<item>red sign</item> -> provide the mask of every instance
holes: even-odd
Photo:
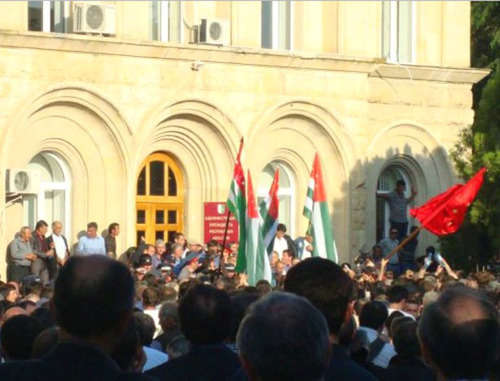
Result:
[[[204,242],[206,243],[211,240],[215,240],[222,244],[224,240],[224,235],[226,226],[227,216],[229,211],[225,202],[205,202],[204,207]],[[231,214],[228,226],[226,240],[226,244],[232,241],[238,242],[238,223],[233,214]]]

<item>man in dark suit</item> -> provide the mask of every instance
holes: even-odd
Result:
[[[31,273],[36,276],[40,276],[43,281],[46,282],[49,280],[49,274],[47,266],[46,259],[54,256],[54,249],[50,248],[47,243],[45,235],[47,234],[48,224],[43,220],[41,220],[36,223],[35,229],[32,234],[32,242],[33,252],[38,257],[32,261],[31,269]]]
[[[128,269],[121,263],[101,255],[90,255],[86,257],[77,256],[71,257],[60,271],[56,280],[54,296],[52,304],[59,329],[59,341],[49,353],[41,359],[8,363],[0,365],[0,379],[21,381],[26,380],[64,380],[101,381],[131,379],[149,379],[139,374],[123,374],[110,356],[118,346],[132,316],[134,293],[134,282]]]
[[[59,221],[54,221],[51,226],[52,230],[52,234],[47,238],[47,244],[49,248],[53,249],[55,253],[53,257],[48,257],[46,260],[47,267],[49,272],[49,277],[51,280],[54,279],[57,274],[59,268],[63,266],[66,261],[69,257],[69,249],[66,237],[61,234],[62,230],[62,223]]]
[[[240,367],[238,356],[225,345],[223,341],[230,335],[232,312],[231,301],[226,292],[207,285],[197,285],[190,290],[180,301],[178,310],[181,330],[193,346],[189,353],[150,370],[146,374],[158,380],[228,380]]]

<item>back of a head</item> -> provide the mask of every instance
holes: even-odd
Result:
[[[237,337],[237,341],[242,361],[246,364],[245,368],[249,374],[251,379],[268,380],[314,380],[321,379],[328,366],[330,351],[329,334],[325,318],[308,300],[289,293],[274,292],[267,295],[252,305],[242,322]]]
[[[259,299],[259,294],[250,292],[239,292],[231,296],[232,311],[233,315],[231,326],[231,333],[229,339],[234,342],[236,339],[237,332],[241,322],[242,321],[249,306],[254,302]]]
[[[429,305],[424,311],[418,325],[418,334],[422,347],[422,351],[426,356],[426,360],[430,360],[432,366],[449,379],[482,379],[488,376],[499,356],[500,329],[498,318],[498,313],[493,305],[478,292],[464,286],[459,285],[447,289],[440,296],[436,302]]]
[[[365,304],[362,310],[359,318],[359,322],[361,326],[371,328],[378,331],[383,328],[384,324],[388,317],[388,311],[384,304],[377,301],[373,301]]]
[[[405,300],[408,299],[409,292],[408,291],[405,287],[401,286],[394,286],[389,290],[388,295],[387,294],[389,303],[400,303]]]
[[[162,325],[165,321],[170,320],[171,322],[178,323],[179,321],[178,308],[178,304],[175,302],[166,302],[161,305],[161,306],[158,313],[160,325],[161,323]]]
[[[57,343],[59,339],[59,329],[56,327],[52,327],[46,329],[38,335],[33,345],[32,354],[31,358],[39,358],[45,356],[48,352],[54,348]]]
[[[60,327],[69,333],[83,339],[104,334],[117,328],[117,323],[130,316],[133,307],[134,293],[134,281],[126,266],[103,255],[82,256],[72,256],[61,269],[57,278],[55,286],[54,301],[57,322]]]
[[[392,331],[394,347],[398,354],[410,357],[420,357],[420,348],[418,339],[417,334],[417,323],[409,318],[407,318],[411,320],[405,320],[398,324],[394,324],[396,322],[393,322],[393,333]]]
[[[351,280],[342,269],[340,266],[329,260],[317,257],[304,260],[290,269],[285,279],[284,290],[306,298],[317,308],[322,312],[327,321],[329,329],[331,334],[338,335],[342,324],[345,320],[348,305],[354,298],[354,286]]]
[[[143,306],[145,307],[149,307],[153,308],[157,306],[158,305],[160,301],[160,297],[159,292],[157,289],[151,287],[147,287],[142,293],[142,298]]]
[[[194,344],[200,344],[219,343],[223,341],[228,337],[230,333],[232,314],[231,300],[226,292],[209,285],[199,284],[190,289],[180,301],[178,311],[181,330],[189,341]]]
[[[154,320],[151,316],[140,311],[138,311],[133,313],[133,316],[141,345],[145,346],[149,346],[153,340],[153,337],[156,329]]]
[[[2,326],[1,343],[4,352],[8,360],[25,360],[31,358],[33,345],[37,337],[44,329],[43,325],[35,318],[25,315],[17,315],[7,320]]]

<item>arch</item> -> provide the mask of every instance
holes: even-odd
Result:
[[[307,228],[307,220],[300,217],[307,188],[307,184],[315,153],[319,152],[323,164],[325,185],[328,190],[328,197],[329,209],[332,216],[334,233],[341,255],[341,260],[347,260],[350,238],[350,217],[349,208],[351,200],[350,187],[351,177],[356,175],[351,169],[354,162],[355,156],[350,136],[341,123],[340,118],[326,108],[304,100],[290,100],[273,107],[261,116],[253,127],[249,129],[248,147],[247,154],[253,159],[249,166],[254,173],[260,173],[267,164],[274,161],[282,161],[292,169],[296,177],[296,193],[295,212],[296,218],[294,230],[300,234],[304,233]]]
[[[73,209],[73,231],[69,237],[70,241],[76,239],[77,231],[90,220],[125,220],[124,206],[128,193],[127,186],[130,175],[130,149],[132,136],[130,124],[116,106],[97,90],[89,86],[71,85],[53,86],[42,91],[18,105],[11,118],[2,143],[1,160],[2,169],[25,167],[33,156],[41,152],[54,152],[67,162],[75,187],[71,193]],[[29,135],[29,139],[23,139],[21,148],[18,139]]]
[[[159,151],[167,153],[177,158],[185,180],[185,189],[187,196],[185,206],[186,226],[191,236],[201,237],[200,211],[204,202],[225,200],[232,174],[234,160],[241,135],[228,116],[217,107],[207,102],[200,100],[184,100],[179,102],[162,104],[147,114],[142,121],[137,134],[137,150],[135,159],[136,167],[151,153]]]
[[[426,127],[410,122],[402,122],[387,126],[374,135],[369,143],[363,167],[366,178],[366,190],[368,195],[366,203],[366,221],[365,242],[372,243],[376,240],[375,234],[376,230],[374,222],[370,220],[370,216],[376,216],[376,198],[377,182],[380,175],[388,166],[398,165],[406,169],[416,187],[418,193],[412,205],[414,206],[422,204],[431,197],[439,193],[453,184],[454,180],[453,171],[446,152],[434,135]],[[420,237],[419,251],[428,244],[435,242],[435,238],[425,232]]]

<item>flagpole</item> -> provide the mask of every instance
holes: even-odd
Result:
[[[219,263],[219,266],[216,279],[219,279],[220,275],[221,275],[222,265],[224,261],[224,253],[227,237],[228,228],[230,219],[231,212],[230,211],[228,207],[228,212],[226,222],[225,230],[223,240],[221,256]]]
[[[415,229],[413,233],[405,238],[401,243],[392,250],[391,251],[384,259],[386,259],[388,260],[395,254],[400,250],[411,240],[423,229],[423,225]]]

